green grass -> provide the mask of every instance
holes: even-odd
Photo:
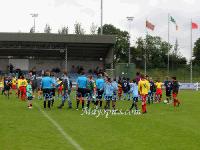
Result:
[[[56,101],[55,107],[51,110],[45,110],[46,113],[52,118],[85,150],[165,150],[189,150],[187,149],[195,150],[199,150],[200,144],[200,116],[199,118],[200,110],[199,108],[200,104],[200,92],[192,91],[181,91],[179,94],[182,104],[179,108],[174,109],[172,105],[160,104],[154,104],[148,107],[148,114],[136,116],[135,115],[127,116],[110,116],[106,119],[104,115],[98,118],[94,116],[81,115],[82,112],[74,109],[70,110],[66,109],[66,105],[61,111],[56,108],[60,102]],[[68,142],[67,142],[56,128],[34,105],[31,110],[26,107],[28,103],[17,100],[14,95],[8,100],[5,96],[0,96],[0,150],[71,150],[76,149]],[[129,108],[131,104],[127,101],[121,101],[117,103],[117,107],[125,109]],[[36,100],[33,103],[39,105],[42,109],[42,101]]]

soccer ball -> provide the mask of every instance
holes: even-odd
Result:
[[[169,102],[166,100],[163,101],[165,105],[166,104]]]

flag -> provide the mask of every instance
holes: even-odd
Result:
[[[154,26],[151,22],[147,21],[146,22],[146,28],[147,28],[153,31],[155,28],[155,24]]]
[[[192,23],[191,27],[192,25],[192,29],[198,29],[198,24],[193,22]]]
[[[169,20],[176,25],[176,30],[177,32],[179,28],[177,24],[175,19],[171,16],[169,16]]]
[[[175,24],[176,24],[176,23],[175,19],[171,16],[170,17],[170,21]]]

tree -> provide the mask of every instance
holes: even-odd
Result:
[[[46,24],[44,29],[44,33],[51,33],[51,29],[52,30],[50,26],[51,25]]]
[[[74,24],[75,32],[75,34],[81,35],[85,34],[85,32],[83,28],[82,27],[81,23],[77,22]]]
[[[30,33],[34,33],[34,28],[33,26],[30,30]]]
[[[161,37],[148,35],[143,39],[141,37],[137,39],[136,43],[136,47],[130,49],[133,57],[132,60],[136,65],[138,68],[144,67],[144,57],[145,51],[146,49],[147,63],[147,68],[165,68],[167,67],[168,59],[168,52],[169,48],[170,50],[172,49],[172,45],[169,45],[166,41],[162,41]],[[178,40],[175,45],[174,50],[171,54],[170,52],[170,66],[177,64],[176,66],[173,66],[173,68],[176,68],[182,65],[185,65],[186,63],[186,58],[181,56],[181,54],[177,52],[179,52]]]
[[[96,26],[93,22],[90,28],[90,32],[93,36],[94,35],[97,33],[97,28],[98,30],[97,24]]]
[[[58,33],[63,35],[67,35],[69,30],[68,27],[64,27],[66,26],[62,27],[62,28],[58,30]]]
[[[128,57],[129,41],[128,43],[129,39],[129,35],[127,31],[122,31],[114,26],[110,24],[105,24],[103,27],[103,34],[106,35],[115,35],[116,37],[116,43],[114,47],[114,63],[119,63],[117,62],[123,63],[121,62],[126,63],[128,62]],[[101,28],[98,28],[98,34],[102,33],[101,32]]]
[[[194,50],[193,48],[194,54],[193,53],[194,56],[194,64],[196,65],[200,65],[200,37],[195,43]]]

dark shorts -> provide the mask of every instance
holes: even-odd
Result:
[[[33,98],[34,97],[30,96],[26,98],[29,100],[32,100]]]
[[[166,90],[166,95],[167,97],[171,97],[171,91]]]
[[[133,101],[136,102],[138,102],[138,97],[133,97]]]
[[[105,96],[105,100],[107,101],[111,101],[112,100],[112,96]]]
[[[47,99],[51,99],[53,95],[52,90],[53,89],[42,89],[44,98]]]
[[[87,94],[87,90],[84,88],[78,88],[77,92],[77,96],[80,97],[85,97]]]
[[[102,99],[104,91],[104,90],[97,89],[97,99]]]
[[[172,96],[173,94],[173,98],[176,98],[178,94],[177,92],[173,92]]]
[[[56,90],[54,87],[52,90],[51,88],[52,96],[55,96]]]

